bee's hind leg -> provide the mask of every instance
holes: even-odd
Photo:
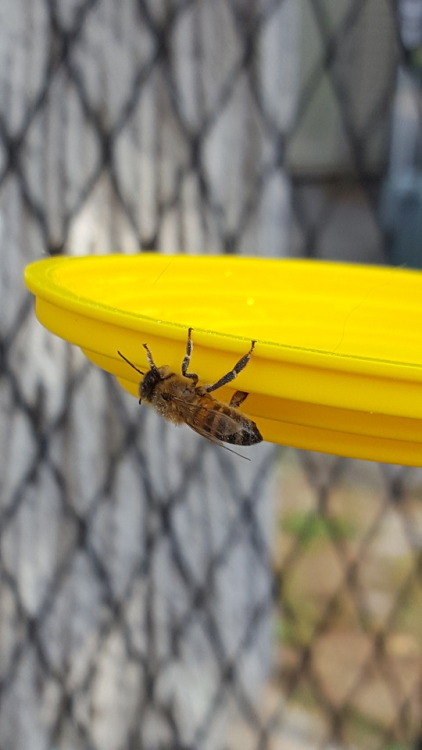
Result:
[[[234,380],[239,373],[246,367],[250,359],[255,346],[256,341],[252,340],[250,349],[247,354],[242,357],[236,364],[233,369],[220,378],[217,382],[209,386],[205,389],[208,393],[218,389]]]
[[[239,404],[242,404],[249,394],[246,392],[240,391],[236,391],[233,395],[230,401],[229,405],[232,407],[237,407],[241,405]]]
[[[188,328],[188,336],[186,346],[186,353],[184,358],[182,362],[182,366],[181,368],[183,376],[189,378],[193,380],[195,385],[198,381],[199,377],[196,373],[188,373],[187,370],[189,366],[190,362],[191,355],[193,347],[191,336],[192,328]]]

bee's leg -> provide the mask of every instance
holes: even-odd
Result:
[[[246,392],[240,391],[236,391],[233,395],[230,401],[229,405],[232,407],[237,407],[246,399],[249,394]]]
[[[231,371],[227,373],[223,376],[214,384],[205,388],[206,392],[211,392],[218,389],[234,380],[239,373],[245,368],[249,361],[255,346],[256,341],[254,339],[251,343],[251,347],[248,353],[239,360]]]
[[[198,375],[193,373],[188,373],[187,370],[189,366],[190,362],[191,355],[193,347],[191,336],[192,328],[188,328],[188,335],[186,347],[186,353],[182,363],[182,367],[181,368],[183,376],[189,378],[193,380],[195,384],[198,382]]]

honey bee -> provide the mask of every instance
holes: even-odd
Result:
[[[192,328],[189,327],[185,355],[181,367],[181,375],[174,372],[166,365],[157,368],[147,344],[143,344],[146,351],[149,368],[145,373],[140,370],[119,351],[117,353],[122,359],[142,376],[139,386],[139,404],[144,401],[152,406],[161,416],[175,424],[186,424],[200,435],[223,447],[223,443],[241,446],[248,446],[261,442],[263,439],[256,424],[237,409],[249,394],[242,391],[235,391],[228,405],[211,396],[212,392],[231,382],[247,365],[251,357],[256,342],[252,340],[250,350],[237,362],[233,368],[212,385],[201,385],[197,374],[188,371],[193,347],[192,338]]]

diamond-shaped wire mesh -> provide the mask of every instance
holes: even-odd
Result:
[[[0,0],[0,378],[0,746],[1,750],[254,750],[372,749],[405,750],[416,748],[422,719],[421,473],[417,471],[285,450],[274,473],[275,449],[257,446],[251,465],[142,411],[108,377],[83,361],[82,355],[40,328],[34,318],[32,301],[22,285],[25,264],[44,255],[143,251],[299,255],[385,263],[388,249],[379,216],[379,197],[389,158],[389,135],[399,55],[397,7],[384,0],[121,0],[34,0]]]

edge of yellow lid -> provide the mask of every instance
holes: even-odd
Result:
[[[264,327],[272,311],[261,286],[268,275],[269,297],[274,310],[278,287],[283,295],[283,269],[293,268],[295,279],[306,281],[309,296],[314,295],[311,276],[315,268],[309,261],[271,261],[255,259],[235,259],[177,256],[171,258],[172,273],[167,272],[168,257],[146,254],[138,256],[116,256],[46,259],[30,265],[25,272],[26,285],[35,294],[37,317],[48,329],[81,348],[92,361],[117,376],[123,387],[134,393],[137,387],[136,375],[117,355],[118,348],[141,368],[146,366],[142,343],[148,343],[157,363],[179,368],[184,354],[187,326],[194,328],[193,367],[207,383],[214,381],[247,351],[251,336],[258,339],[252,360],[236,381],[236,387],[251,394],[241,407],[257,422],[265,439],[304,448],[383,461],[422,465],[422,368],[420,360],[400,361],[392,350],[390,360],[367,357],[367,349],[361,357],[310,346],[294,346],[294,331],[289,331],[291,341],[284,342],[282,324],[278,340],[265,340],[265,331],[274,330],[274,322]],[[196,309],[188,297],[190,269],[197,286],[198,277],[221,273],[218,267],[227,269],[239,279],[246,274],[249,297],[242,298],[242,281],[238,286],[239,305],[244,304],[244,315],[236,325],[215,328],[212,303],[218,304],[219,289],[204,288],[202,298],[196,288]],[[365,282],[372,269],[344,265],[334,270],[335,276],[347,285],[347,278],[362,278]],[[161,274],[162,282],[150,285],[143,296],[141,281]],[[171,298],[168,320],[162,315],[147,314],[153,309],[165,310],[166,296]],[[318,276],[323,287],[325,270],[328,277],[333,264],[318,264]],[[255,317],[247,321],[249,299],[256,300]],[[355,325],[353,345],[359,353],[359,330]],[[406,284],[420,284],[420,277],[406,276]],[[392,269],[379,277],[393,283]],[[172,285],[172,278],[179,279],[180,296]],[[139,273],[139,299],[133,275]],[[183,322],[183,294],[186,298],[186,318]],[[227,388],[220,396],[227,399],[232,391]],[[177,309],[178,318],[172,323],[171,312]],[[422,302],[419,309],[414,301],[417,315],[422,314]],[[295,290],[287,289],[292,298]],[[298,330],[302,337],[309,333]],[[135,295],[132,307],[130,294]]]

